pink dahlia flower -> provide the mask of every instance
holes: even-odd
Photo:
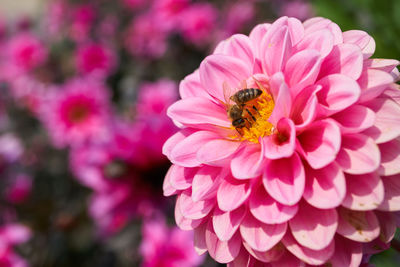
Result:
[[[47,128],[49,133],[52,138],[55,145],[59,147],[63,147],[67,145],[79,145],[94,137],[98,140],[104,140],[108,138],[109,133],[108,129],[110,116],[110,112],[109,93],[103,83],[96,79],[89,77],[84,78],[75,79],[68,82],[47,98],[48,103],[43,104],[41,112],[41,118]]]
[[[144,222],[142,231],[143,239],[140,246],[140,252],[143,258],[142,267],[177,267],[181,266],[190,267],[195,267],[200,265],[203,261],[204,257],[199,256],[192,247],[193,241],[193,234],[179,229],[175,227],[171,229],[168,228],[163,220],[157,219]]]
[[[115,56],[112,50],[100,44],[96,44],[92,43],[93,44],[81,45],[76,52],[76,63],[78,71],[83,74],[96,73],[102,75],[106,75],[110,73],[115,66],[116,60]]]
[[[400,93],[393,81],[398,78],[397,60],[371,59],[375,46],[374,40],[365,32],[355,30],[342,32],[337,24],[323,18],[313,18],[303,23],[294,18],[282,17],[273,23],[256,26],[249,36],[235,35],[219,44],[214,53],[202,62],[199,69],[182,81],[180,87],[181,99],[169,108],[168,114],[182,129],[165,143],[163,151],[173,163],[164,181],[164,195],[178,195],[175,210],[176,223],[183,229],[195,231],[194,245],[199,253],[209,252],[216,261],[234,266],[252,266],[258,264],[269,266],[296,266],[329,264],[333,266],[358,266],[363,255],[374,253],[393,238],[396,227],[394,212],[400,210]]]

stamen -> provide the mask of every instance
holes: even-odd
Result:
[[[259,137],[267,136],[273,134],[274,130],[274,126],[268,120],[274,108],[274,102],[272,98],[268,93],[264,91],[262,95],[255,99],[247,103],[244,108],[248,112],[243,113],[243,117],[248,123],[248,127],[237,129],[238,135],[234,136],[230,136],[233,140],[244,141],[249,141],[255,143],[259,143]],[[247,107],[250,107],[257,112],[251,113]]]

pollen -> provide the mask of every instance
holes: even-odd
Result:
[[[274,132],[274,125],[269,122],[268,120],[273,111],[275,105],[273,99],[271,95],[264,91],[259,97],[247,103],[244,108],[243,117],[246,121],[246,127],[237,130],[237,135],[233,139],[240,141],[249,141],[255,143],[259,143],[259,137],[262,137],[270,135]]]

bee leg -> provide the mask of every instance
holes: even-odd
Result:
[[[257,108],[253,105],[252,107],[260,116],[260,114]]]
[[[248,109],[247,107],[246,110],[253,120],[255,123],[256,119],[253,115]]]

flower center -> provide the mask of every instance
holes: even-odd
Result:
[[[239,128],[232,126],[232,129],[236,129],[237,135],[232,137],[232,139],[242,141],[249,141],[255,143],[259,143],[259,137],[267,136],[272,134],[274,130],[274,125],[269,122],[268,120],[274,108],[275,104],[271,95],[264,90],[263,93],[258,97],[248,102],[243,106],[243,110],[242,117],[244,119],[245,123],[244,127]]]
[[[79,123],[83,121],[88,117],[89,113],[88,108],[82,105],[79,105],[71,109],[68,115],[70,121],[74,123]]]

